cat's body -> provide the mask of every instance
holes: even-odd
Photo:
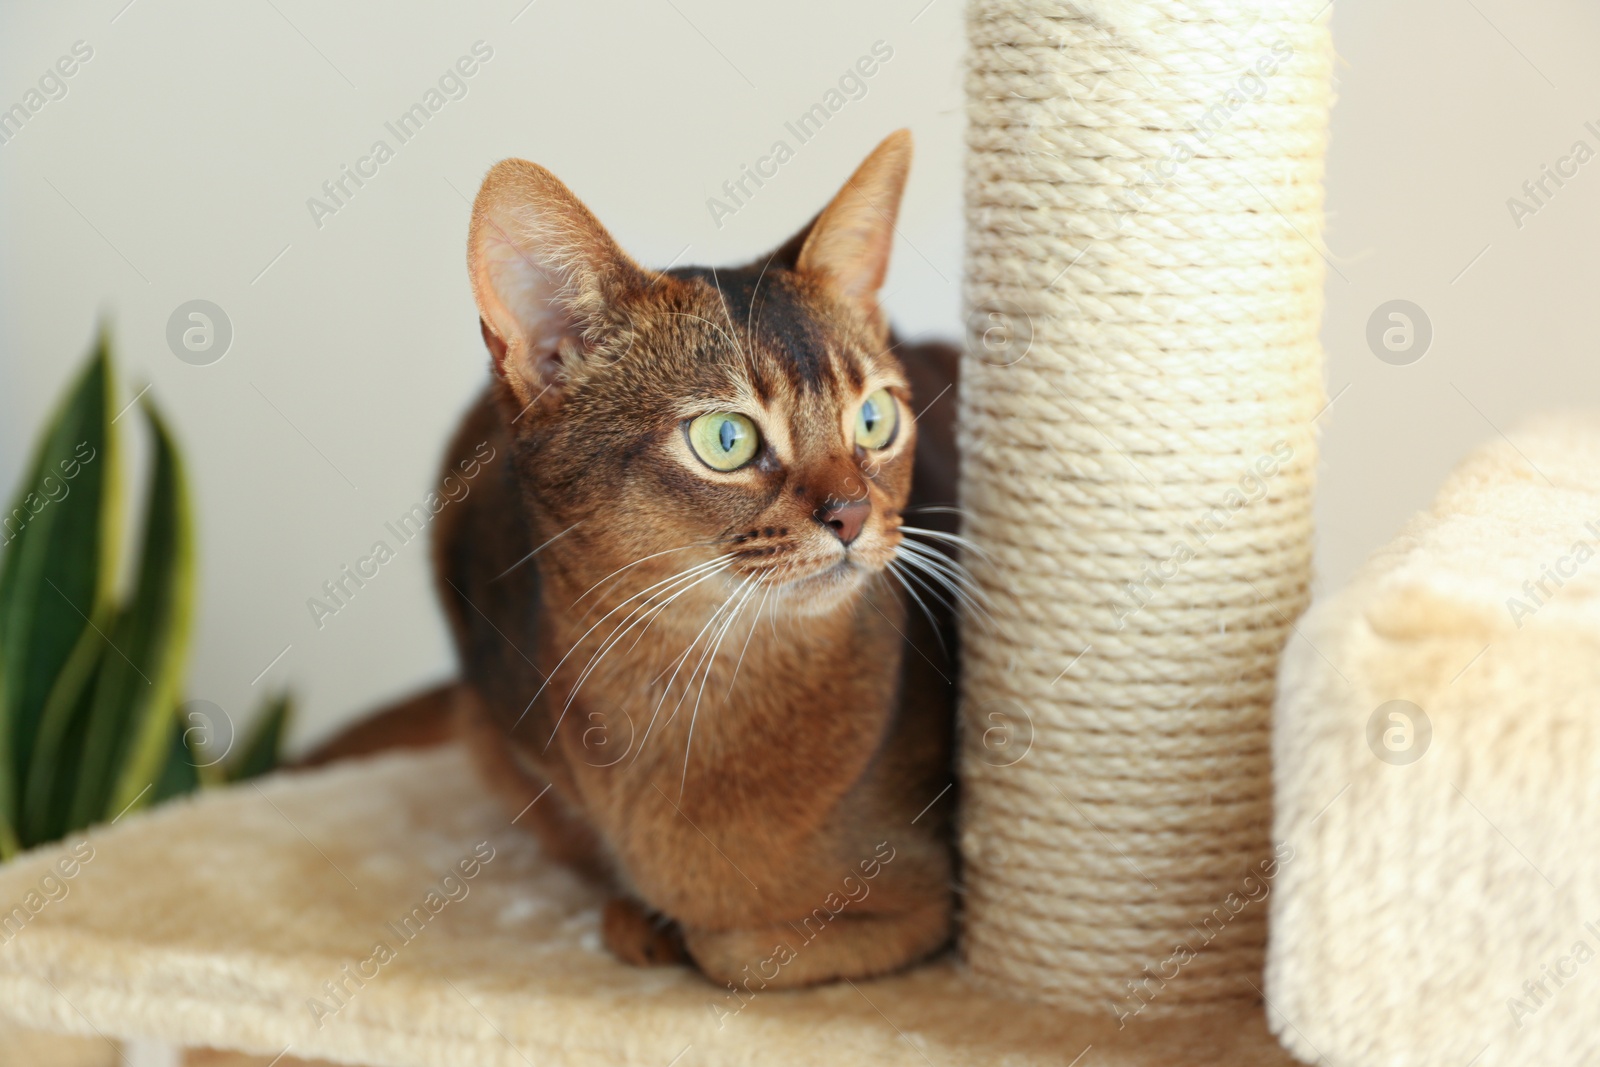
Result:
[[[436,574],[463,668],[470,738],[483,768],[555,856],[609,885],[623,903],[607,910],[606,940],[619,955],[640,962],[671,955],[678,941],[712,978],[754,988],[881,973],[931,953],[948,939],[951,918],[950,759],[954,628],[934,596],[909,605],[904,577],[888,573],[908,508],[953,504],[954,352],[933,345],[894,353],[875,301],[910,146],[903,136],[885,142],[823,215],[784,249],[741,271],[646,273],[626,259],[563,187],[534,165],[508,161],[492,171],[474,213],[473,278],[498,375],[457,430],[445,470],[482,462],[469,497],[442,515],[436,531]],[[736,459],[752,434],[761,440],[739,467],[712,466]]]

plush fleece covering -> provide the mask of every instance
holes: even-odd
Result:
[[[1092,1044],[1091,1067],[1145,1067],[1203,1062],[1254,1067],[1292,1062],[1271,1037],[1258,1007],[1169,1021],[1076,1016],[983,993],[948,958],[892,978],[789,993],[758,993],[746,1003],[685,968],[636,969],[617,964],[599,945],[597,899],[589,887],[541,857],[538,847],[480,788],[462,751],[447,747],[427,753],[388,756],[203,794],[90,833],[93,855],[64,880],[55,865],[72,853],[73,841],[32,852],[0,870],[0,908],[46,901],[0,949],[0,1014],[36,1029],[240,1051],[259,1058],[209,1057],[191,1062],[264,1064],[276,1056],[395,1067],[526,1067],[527,1063],[590,1065],[911,1065],[1068,1064]],[[30,898],[53,871],[67,892]]]
[[[1474,453],[1447,480],[1431,506],[1370,560],[1349,587],[1309,612],[1283,661],[1275,722],[1276,836],[1295,847],[1272,892],[1267,994],[1273,1028],[1297,1056],[1330,1064],[1435,1067],[1600,1063],[1600,776],[1600,420],[1565,416],[1517,430]],[[1433,731],[1425,751],[1390,707],[1369,730],[1379,706],[1397,699],[1421,707]]]
[[[116,1043],[106,1039],[41,1032],[19,1027],[0,1020],[0,1064],[4,1067],[118,1067],[120,1050]]]

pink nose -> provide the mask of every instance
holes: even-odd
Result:
[[[871,511],[870,501],[866,499],[845,501],[830,499],[813,514],[817,521],[831,529],[845,545],[849,545],[858,537]]]

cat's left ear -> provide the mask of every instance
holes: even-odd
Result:
[[[824,279],[836,292],[876,315],[876,295],[885,280],[895,232],[895,223],[912,156],[912,139],[909,130],[901,129],[887,136],[865,160],[809,228],[795,263],[796,270]]]
[[[622,252],[605,229],[571,191],[545,168],[522,159],[507,159],[491,168],[474,202],[469,235],[468,267],[487,345],[499,371],[521,403],[527,405],[559,386],[564,377],[579,369],[584,357],[615,318],[615,309],[627,294],[647,286],[651,276]]]

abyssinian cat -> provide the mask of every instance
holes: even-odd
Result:
[[[886,972],[931,954],[948,941],[952,922],[951,743],[954,666],[950,612],[931,593],[957,593],[958,566],[937,547],[955,540],[935,516],[913,529],[915,504],[953,504],[953,349],[895,346],[878,303],[912,151],[908,132],[887,137],[811,224],[777,251],[741,269],[648,271],[631,260],[566,186],[537,164],[507,159],[490,170],[472,208],[468,266],[494,377],[455,435],[445,469],[495,450],[473,493],[438,520],[435,571],[462,665],[469,735],[481,767],[539,833],[548,852],[608,886],[604,939],[615,955],[638,964],[690,957],[714,981],[778,988]]]

